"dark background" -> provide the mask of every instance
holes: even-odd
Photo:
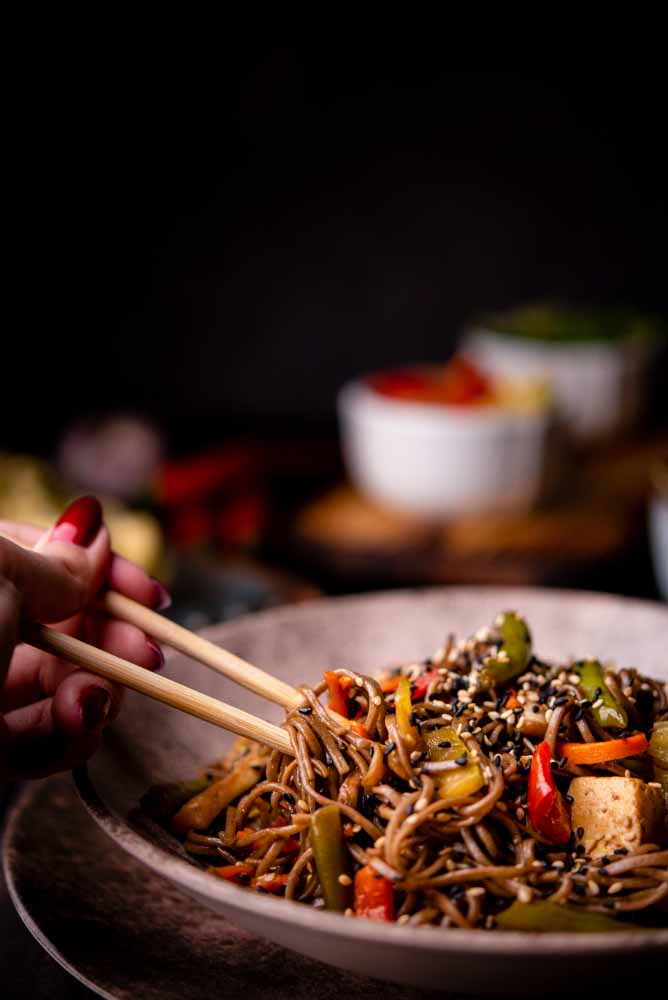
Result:
[[[592,67],[588,73],[564,68],[543,73],[449,72],[419,51],[401,57],[351,50],[245,48],[228,44],[206,86],[193,84],[177,62],[137,81],[121,62],[98,76],[80,75],[64,66],[41,85],[15,148],[16,184],[9,199],[18,219],[12,239],[9,297],[16,300],[15,319],[5,335],[11,372],[0,406],[3,446],[48,452],[65,421],[82,413],[126,406],[152,414],[165,423],[174,446],[198,447],[238,430],[258,426],[330,426],[336,390],[349,375],[385,363],[446,357],[459,330],[478,312],[547,295],[666,312],[665,252],[666,222],[663,81],[657,68]]]

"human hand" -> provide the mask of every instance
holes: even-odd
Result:
[[[162,666],[163,656],[159,646],[134,626],[107,617],[91,609],[92,600],[105,585],[155,609],[167,607],[170,599],[161,584],[135,565],[111,552],[109,536],[98,500],[86,496],[72,503],[47,533],[31,525],[0,521],[0,779],[40,777],[80,765],[97,749],[104,726],[116,716],[120,708],[122,688],[19,641],[19,630],[22,619],[51,625],[146,668],[154,671]]]

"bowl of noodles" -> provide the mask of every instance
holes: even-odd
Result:
[[[668,693],[668,666],[661,643],[668,627],[668,608],[604,595],[516,588],[444,588],[321,600],[253,615],[208,631],[210,638],[303,690],[304,704],[285,718],[281,710],[180,656],[169,657],[166,671],[186,683],[287,727],[293,753],[271,752],[132,694],[96,757],[74,777],[89,811],[119,845],[192,896],[246,929],[294,950],[342,968],[426,988],[515,994],[636,979],[662,968],[668,951]]]

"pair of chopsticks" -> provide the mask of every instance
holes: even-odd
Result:
[[[32,646],[63,658],[102,677],[241,736],[255,740],[287,754],[293,753],[289,737],[285,729],[161,675],[152,672],[76,638],[42,625],[30,624],[22,628],[21,639]],[[100,598],[97,607],[110,616],[135,625],[159,642],[193,658],[255,693],[288,709],[294,709],[304,704],[304,698],[297,689],[146,607],[117,592],[109,591]]]

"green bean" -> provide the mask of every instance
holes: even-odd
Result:
[[[531,637],[526,621],[514,612],[507,612],[502,615],[500,627],[501,637],[501,644],[497,654],[485,661],[481,676],[481,683],[483,687],[493,687],[507,682],[525,671],[529,663],[532,651],[531,644]]]
[[[516,900],[508,909],[499,914],[496,920],[497,926],[503,930],[530,931],[551,931],[594,932],[643,929],[604,914],[585,911],[566,905],[544,901],[525,903]]]
[[[331,804],[318,809],[310,818],[310,838],[317,872],[326,909],[343,912],[350,904],[352,895],[351,888],[351,881],[348,871],[348,857],[345,848],[341,829],[340,810],[337,805]]]
[[[597,722],[605,729],[625,729],[628,724],[627,714],[605,683],[604,672],[600,662],[596,660],[590,659],[574,663],[571,670],[579,677],[578,686],[587,700],[593,701],[592,713]]]

